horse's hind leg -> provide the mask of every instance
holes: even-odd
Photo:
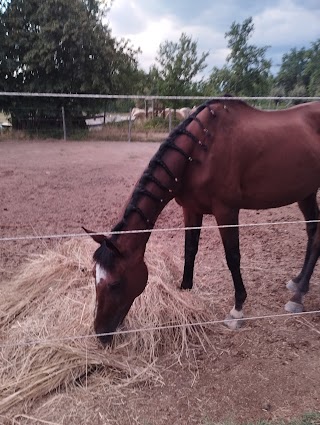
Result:
[[[307,247],[303,266],[301,272],[287,284],[287,288],[291,290],[294,294],[290,301],[285,306],[286,311],[293,312],[301,312],[303,309],[303,296],[309,291],[309,283],[316,263],[320,253],[320,228],[317,222],[305,224],[308,237]],[[313,194],[298,203],[299,207],[303,214],[306,221],[318,220],[319,216],[319,210],[316,199],[316,193]]]
[[[287,288],[294,292],[297,290],[299,284],[305,273],[306,269],[310,256],[313,239],[317,228],[317,223],[306,223],[306,229],[308,238],[306,251],[304,263],[301,272],[294,278],[287,283]],[[317,203],[316,198],[316,193],[313,194],[298,203],[300,209],[303,214],[306,221],[317,220],[319,212]]]
[[[185,231],[185,257],[184,270],[183,277],[181,285],[181,289],[191,289],[193,285],[193,279],[195,258],[197,253],[201,229],[200,228],[202,224],[203,215],[194,213],[184,208],[183,208],[185,227],[196,227],[196,229],[189,229]]]

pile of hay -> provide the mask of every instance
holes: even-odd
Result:
[[[189,344],[203,344],[207,338],[206,329],[200,326],[192,327],[182,325],[210,320],[212,313],[207,294],[200,291],[183,292],[178,289],[178,281],[181,277],[182,260],[170,259],[168,254],[149,242],[146,258],[149,270],[149,282],[146,289],[133,305],[125,321],[125,328],[129,330],[149,328],[140,332],[132,332],[116,336],[114,347],[103,348],[96,339],[92,328],[95,300],[95,290],[91,273],[92,267],[91,258],[96,245],[88,240],[71,240],[57,245],[55,249],[30,258],[13,279],[2,288],[0,302],[0,344],[2,361],[0,368],[0,414],[20,404],[28,406],[41,397],[54,391],[68,389],[75,385],[89,385],[91,374],[97,371],[102,378],[100,383],[104,388],[160,378],[155,362],[161,354],[176,353],[188,353]],[[156,329],[162,325],[179,325],[178,327]]]

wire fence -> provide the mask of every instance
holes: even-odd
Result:
[[[19,346],[30,346],[42,344],[50,344],[80,340],[86,340],[99,337],[119,335],[126,335],[134,333],[150,332],[162,330],[173,329],[197,327],[202,327],[219,325],[223,324],[224,325],[230,322],[240,322],[247,321],[251,322],[255,321],[266,320],[282,319],[295,318],[320,314],[320,310],[313,310],[311,311],[306,311],[295,313],[285,313],[255,316],[247,316],[243,318],[235,319],[237,318],[228,319],[186,323],[182,324],[172,324],[153,327],[138,328],[132,329],[119,329],[113,332],[99,333],[89,333],[85,335],[75,335],[56,338],[31,339],[14,343],[10,343],[0,344],[0,349],[3,348]]]
[[[319,223],[320,220],[294,220],[292,221],[281,221],[267,222],[249,223],[245,223],[226,225],[195,226],[191,227],[181,227],[161,228],[147,229],[123,231],[106,231],[104,230],[92,233],[88,232],[84,233],[71,233],[43,235],[10,236],[6,237],[0,237],[0,242],[20,241],[27,240],[31,241],[33,240],[52,239],[75,238],[80,238],[98,234],[108,236],[124,234],[153,233],[193,230],[206,230],[226,228],[260,227],[265,226],[293,225],[295,224],[299,225],[304,224]]]
[[[94,333],[89,333],[85,335],[72,335],[59,338],[28,338],[24,341],[0,344],[0,349],[9,347],[20,346],[29,346],[45,344],[47,345],[59,342],[64,342],[80,340],[85,340],[105,336],[120,335],[157,331],[169,329],[176,329],[183,328],[215,326],[225,324],[228,320],[237,321],[248,321],[253,322],[263,320],[286,320],[290,318],[297,318],[303,316],[316,316],[320,315],[320,310],[305,311],[296,313],[276,313],[264,315],[248,316],[238,319],[221,319],[198,322],[165,324],[160,326],[152,327],[145,327],[129,329],[119,329],[113,332],[103,333],[98,334]],[[225,225],[221,226],[217,225],[194,227],[157,228],[150,230],[140,230],[109,232],[103,231],[98,233],[104,234],[109,236],[113,234],[127,234],[151,232],[162,232],[183,231],[191,229],[195,229],[208,230],[229,227],[252,227],[288,225],[298,225],[310,223],[319,223],[319,220],[313,220],[309,221],[301,220],[293,221],[279,221],[269,222],[247,223],[232,225]],[[77,233],[75,234],[55,234],[47,235],[8,237],[1,237],[0,242],[18,241],[25,240],[56,239],[86,237],[94,233]]]
[[[15,139],[21,137],[55,137],[67,140],[73,138],[85,138],[91,140],[133,141],[138,140],[158,141],[163,139],[175,124],[188,116],[194,107],[211,98],[207,97],[175,96],[147,96],[72,94],[22,93],[0,92],[0,104],[15,99],[15,113],[19,114],[32,123],[38,116],[42,117],[42,128],[29,126],[27,130],[15,130],[9,125],[0,127],[2,137]],[[280,109],[301,102],[320,100],[320,97],[236,97],[227,99],[234,100],[242,99],[257,107],[264,109]],[[93,102],[101,102],[95,114],[81,110],[81,118],[85,123],[85,129],[78,133],[72,132],[68,108],[73,108],[69,102],[74,100],[89,100]],[[2,243],[10,241],[84,237],[89,235],[82,233],[78,234],[59,234],[0,237]],[[252,320],[273,319],[320,314],[319,309],[300,313],[284,314],[275,314],[263,316],[246,317],[245,320]],[[239,227],[269,226],[305,224],[319,220],[311,221],[298,220],[292,221],[249,223],[235,225]],[[222,320],[214,320],[209,322],[204,322],[161,326],[156,329],[165,329],[171,327],[216,325],[226,322]],[[45,114],[45,102],[51,99],[56,99],[60,101],[54,106],[56,114]],[[160,232],[183,231],[190,229],[185,227],[177,228],[155,228],[152,232]],[[20,341],[19,344],[32,345],[42,343],[50,343],[50,340],[37,340]],[[96,337],[96,334],[90,334],[62,338],[70,340]],[[121,333],[144,332],[153,330],[153,328],[143,328],[124,331],[116,331]],[[106,235],[125,233],[151,232],[149,229],[140,231],[122,232],[100,232]],[[18,101],[22,99],[45,101],[36,105]],[[201,229],[218,229],[222,227],[234,227],[236,226],[202,226]],[[5,118],[9,124],[13,120],[9,113]],[[180,115],[181,110],[184,110],[185,116]],[[5,344],[0,347],[8,346]]]
[[[78,94],[4,92],[0,92],[0,106],[6,113],[0,121],[0,137],[16,139],[26,138],[52,138],[70,140],[133,141],[162,141],[171,130],[189,115],[195,108],[205,101],[211,99],[224,99],[220,97],[188,96],[155,96],[121,95]],[[282,109],[294,104],[316,100],[320,100],[320,97],[227,97],[231,100],[244,100],[254,106],[264,109]]]

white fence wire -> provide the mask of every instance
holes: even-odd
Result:
[[[198,100],[202,102],[211,99],[225,99],[225,97],[179,96],[165,96],[123,95],[83,94],[53,93],[37,93],[15,92],[0,92],[0,97],[19,97],[42,98],[92,99],[129,100],[133,101],[139,99],[145,102],[160,100],[164,101],[168,100]],[[318,223],[319,220],[306,221],[302,220],[296,220],[294,221],[266,222],[219,226],[217,225],[196,227],[162,228],[157,228],[150,230],[139,230],[115,232],[104,230],[98,233],[107,235],[131,233],[160,232],[183,231],[191,229],[201,229],[205,230],[212,229],[217,229],[225,227],[254,227],[267,226],[290,225],[297,225],[311,223]],[[166,325],[154,328],[150,327],[118,331],[107,334],[101,334],[100,336],[105,335],[135,333],[174,328],[215,325],[225,323],[225,320],[214,320],[212,321],[195,323]],[[76,233],[74,234],[61,234],[18,236],[0,237],[0,242],[47,239],[88,237],[88,233]],[[289,102],[294,101],[299,101],[304,102],[320,100],[320,97],[280,97],[268,96],[266,97],[228,97],[228,100],[269,101]],[[320,314],[320,310],[314,310],[298,313],[287,313],[247,317],[243,320],[253,321],[271,319],[285,319],[291,317],[297,317],[305,315],[315,315]],[[97,338],[97,334],[90,334],[86,335],[75,335],[58,339],[45,339],[41,340],[37,339],[25,341],[20,341],[19,345],[32,345],[57,342],[79,339]],[[18,344],[0,344],[0,348],[17,345]]]
[[[161,228],[149,229],[136,230],[122,231],[107,231],[103,230],[92,233],[78,233],[66,234],[36,235],[24,236],[0,237],[0,242],[19,241],[26,240],[30,240],[74,238],[79,238],[86,237],[90,235],[102,234],[106,236],[125,234],[152,233],[179,231],[194,230],[205,230],[225,228],[233,228],[272,226],[287,225],[302,224],[315,223],[319,223],[320,220],[311,220],[307,221],[303,220],[294,220],[292,221],[262,222],[258,223],[243,223],[231,225],[217,225],[186,227]]]
[[[226,99],[226,97],[220,96],[168,96],[148,95],[150,96],[136,94],[137,95],[97,94],[80,94],[58,93],[42,93],[20,92],[0,92],[0,96],[27,97],[41,97],[64,98],[103,99],[126,99],[161,100],[204,100],[202,101],[213,99],[219,100],[220,99]],[[228,96],[228,100],[286,100],[296,100],[305,101],[320,100],[320,97],[296,96],[295,97],[289,96],[242,96],[238,97],[234,96]]]
[[[162,141],[165,133],[170,131],[183,118],[176,115],[183,102],[191,108],[191,100],[198,105],[210,99],[225,99],[225,97],[217,96],[213,97],[203,96],[175,96],[98,94],[43,93],[17,92],[0,92],[0,99],[11,100],[15,102],[15,115],[19,114],[26,128],[22,128],[30,137],[52,137],[66,140],[71,139],[84,138],[96,140],[145,141]],[[304,102],[320,100],[320,97],[307,97],[246,96],[242,97],[228,97],[228,100],[244,100],[263,108],[276,109],[288,106],[294,102]],[[77,117],[86,128],[78,129],[68,118],[74,105],[70,105],[70,100],[92,102],[90,107],[97,106],[94,102],[103,101],[99,103],[100,111],[91,116],[88,111]],[[48,105],[40,104],[34,105],[30,103],[32,99],[51,99],[55,104],[51,106],[51,111],[47,113]],[[142,116],[136,116],[133,111],[138,104],[140,110],[145,112],[145,117],[156,118],[156,122],[152,122],[148,119],[141,123]],[[91,134],[85,134],[85,130],[89,130]],[[30,102],[24,102],[30,98]],[[21,98],[21,105],[18,104]],[[41,122],[36,123],[41,118]]]
[[[140,328],[123,330],[120,329],[113,332],[94,334],[68,336],[60,338],[45,339],[32,339],[10,344],[0,344],[0,348],[3,348],[19,346],[30,346],[42,344],[53,344],[59,342],[64,342],[80,340],[88,340],[88,339],[106,336],[125,335],[135,333],[150,332],[162,330],[173,329],[210,326],[224,324],[224,325],[228,322],[236,322],[265,320],[284,319],[301,317],[320,314],[320,310],[313,310],[311,311],[307,311],[296,313],[285,313],[256,316],[249,316],[239,319],[228,319],[189,323],[165,325],[161,326]]]

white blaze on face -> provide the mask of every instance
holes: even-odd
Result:
[[[100,264],[96,263],[96,272],[95,276],[96,282],[96,286],[100,284],[101,279],[104,280],[107,278],[107,274],[106,270],[102,267],[101,266]]]

